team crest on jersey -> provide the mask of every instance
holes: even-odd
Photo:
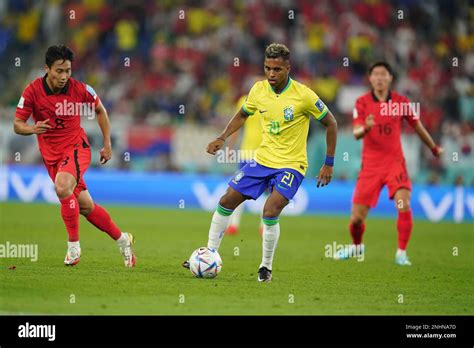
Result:
[[[286,106],[283,111],[284,111],[284,117],[285,121],[289,122],[293,120],[294,118],[294,108],[291,104],[290,106]]]

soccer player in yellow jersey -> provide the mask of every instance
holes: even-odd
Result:
[[[243,127],[243,131],[239,155],[239,169],[242,169],[243,167],[254,159],[254,155],[262,140],[262,128],[258,111],[256,111],[253,117],[248,118]],[[235,208],[230,218],[229,224],[225,233],[231,235],[237,234],[240,224],[241,217],[244,209],[244,202]],[[240,98],[236,104],[239,112],[247,97],[247,94]],[[263,222],[260,228],[261,233],[263,233]],[[235,136],[238,133],[234,133]]]
[[[332,177],[337,134],[337,123],[334,117],[323,102],[311,89],[289,77],[290,69],[289,59],[290,53],[285,45],[272,43],[266,48],[264,64],[266,79],[255,83],[241,109],[230,121],[223,132],[215,140],[208,144],[207,152],[214,155],[222,147],[229,136],[242,127],[249,117],[254,117],[257,110],[260,114],[260,121],[264,131],[262,142],[256,152],[255,163],[249,163],[236,173],[229,183],[229,188],[221,198],[214,214],[209,232],[208,248],[218,250],[230,217],[234,209],[247,199],[257,199],[268,187],[271,192],[264,206],[263,213],[263,256],[258,272],[258,281],[272,281],[272,263],[280,232],[279,215],[283,209],[293,197],[303,180],[307,167],[307,154],[306,147],[310,118],[315,118],[326,127],[326,140],[327,146],[326,159],[318,175],[317,187],[328,185]],[[183,266],[190,265],[185,262]]]

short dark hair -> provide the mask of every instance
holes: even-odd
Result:
[[[48,67],[51,68],[55,61],[60,60],[64,60],[62,61],[68,60],[72,62],[74,59],[74,54],[71,49],[64,45],[53,45],[55,46],[50,46],[47,50],[45,56],[45,62]]]
[[[268,45],[265,51],[265,57],[268,58],[274,59],[275,58],[281,58],[286,61],[288,61],[290,57],[290,50],[283,44],[273,43],[269,45]]]
[[[389,63],[388,63],[384,61],[380,61],[373,63],[370,67],[368,72],[369,76],[375,68],[378,67],[384,67],[392,76],[394,75],[393,70]]]

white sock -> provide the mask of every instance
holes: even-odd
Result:
[[[262,247],[263,252],[262,255],[262,261],[260,267],[265,267],[272,271],[272,266],[273,258],[278,241],[280,234],[280,226],[277,218],[269,221],[277,221],[273,225],[269,225],[264,222],[263,236]],[[268,221],[268,218],[263,220]]]
[[[403,250],[398,248],[397,250],[396,257],[406,257],[406,250]]]
[[[126,234],[122,233],[121,232],[121,236],[116,241],[119,247],[126,247],[128,244],[129,239],[128,238]]]
[[[217,250],[219,249],[225,231],[229,223],[230,217],[233,211],[229,209],[224,208],[219,205],[213,215],[209,231],[208,239],[208,243],[207,247]]]
[[[73,242],[68,241],[68,248],[73,247],[79,248],[80,250],[80,243],[79,241]]]
[[[263,231],[264,227],[263,218],[263,208],[262,211],[260,213],[260,220],[259,229],[261,229]],[[263,195],[265,198],[265,202],[266,200],[269,196],[270,195],[266,192],[265,191]],[[262,231],[262,236],[263,234],[263,233]]]
[[[230,217],[229,226],[233,226],[237,228],[239,227],[241,218],[244,208],[244,203],[242,203],[236,208]]]

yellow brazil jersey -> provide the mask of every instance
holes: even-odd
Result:
[[[307,167],[307,153],[306,144],[311,116],[318,120],[322,120],[328,112],[327,106],[322,101],[310,88],[290,78],[287,85],[280,94],[276,94],[267,80],[259,81],[254,84],[242,108],[252,118],[258,110],[260,120],[263,130],[263,139],[256,153],[256,161],[261,165],[272,168],[289,168],[294,169],[305,175]]]
[[[243,131],[241,144],[240,149],[243,154],[243,160],[249,160],[253,158],[254,151],[258,148],[262,140],[262,128],[260,120],[258,111],[256,111],[253,116],[248,118],[245,123],[243,127]],[[237,105],[238,110],[240,110],[245,101],[245,99],[248,97],[244,95],[238,100]]]

